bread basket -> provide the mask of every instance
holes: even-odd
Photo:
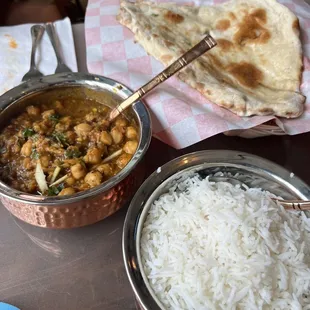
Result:
[[[286,133],[278,126],[273,122],[272,121],[267,123],[261,124],[252,128],[246,129],[231,130],[231,131],[224,132],[225,135],[230,136],[238,136],[244,138],[255,138],[274,135],[279,136],[286,135]]]

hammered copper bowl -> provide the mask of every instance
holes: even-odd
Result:
[[[310,187],[297,177],[290,172],[274,163],[254,155],[236,151],[216,150],[209,150],[188,154],[175,159],[167,163],[152,174],[142,185],[137,192],[132,200],[126,216],[123,231],[123,238],[122,243],[125,268],[137,302],[137,309],[150,310],[163,310],[164,308],[149,285],[148,280],[143,268],[140,250],[140,239],[143,226],[149,210],[153,202],[159,198],[162,194],[167,193],[170,188],[185,178],[192,176],[197,173],[203,178],[207,176],[220,172],[227,176],[232,175],[243,183],[250,187],[255,187],[262,188],[282,197],[285,199],[295,199],[310,200]]]
[[[139,164],[148,148],[151,137],[151,123],[148,111],[142,102],[138,102],[125,112],[128,116],[135,117],[140,129],[140,139],[138,148],[130,162],[115,176],[109,179],[98,187],[69,196],[57,197],[47,197],[29,194],[15,190],[0,181],[0,191],[2,203],[13,215],[30,224],[42,227],[55,228],[70,228],[88,225],[101,220],[112,214],[122,207],[133,195],[143,180],[143,167]],[[0,97],[0,129],[7,125],[8,121],[20,113],[20,111],[35,100],[39,102],[49,99],[57,100],[68,96],[79,99],[86,98],[93,99],[108,106],[113,107],[130,95],[131,91],[121,84],[113,80],[103,77],[90,74],[74,73],[66,73],[47,76],[21,84]]]

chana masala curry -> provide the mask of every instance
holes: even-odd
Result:
[[[71,195],[94,187],[99,185],[113,176],[126,166],[137,149],[139,141],[139,128],[134,118],[120,116],[111,123],[107,120],[107,116],[111,109],[108,107],[90,99],[79,100],[71,98],[61,100],[55,100],[46,104],[30,105],[17,117],[10,122],[0,134],[0,177],[2,181],[13,188],[27,193],[54,196]]]

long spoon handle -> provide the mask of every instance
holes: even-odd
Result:
[[[60,47],[60,43],[53,24],[54,23],[47,23],[46,26],[46,30],[50,39],[52,45],[55,52],[55,53],[57,60],[58,63],[64,63],[62,56],[60,52],[61,48]]]
[[[144,96],[154,88],[165,81],[183,68],[203,54],[217,45],[216,41],[208,34],[206,37],[191,49],[184,54],[174,62],[155,77],[150,81],[135,92],[118,106],[111,111],[109,117],[110,122],[114,119],[124,110],[140,99]]]
[[[72,71],[65,63],[63,59],[63,56],[61,52],[61,47],[59,39],[57,35],[55,27],[53,23],[50,22],[46,24],[46,30],[47,32],[52,45],[55,52],[56,57],[57,61],[57,66],[55,72],[55,73],[72,72]]]
[[[284,208],[288,210],[305,211],[310,210],[310,201],[294,200],[284,200],[276,199],[278,203],[280,203]]]

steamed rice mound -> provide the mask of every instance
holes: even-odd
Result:
[[[303,212],[288,212],[271,200],[272,194],[257,188],[241,188],[225,182],[214,183],[196,176],[187,179],[170,189],[169,193],[164,194],[151,206],[142,231],[141,242],[141,256],[145,274],[154,293],[165,309],[241,309],[248,310],[265,309],[305,310],[310,309],[310,221]]]

